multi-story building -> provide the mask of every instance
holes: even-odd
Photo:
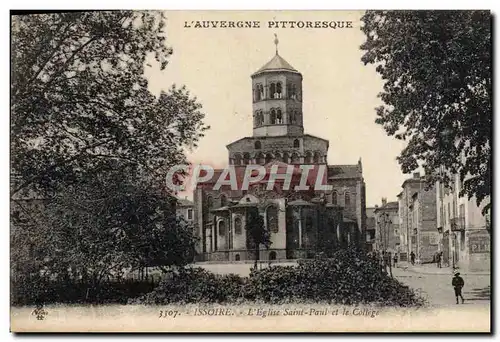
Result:
[[[367,207],[366,210],[366,248],[367,252],[370,252],[375,250],[376,227],[375,218],[375,207]]]
[[[443,254],[443,264],[452,267],[474,271],[490,271],[490,243],[491,239],[490,232],[490,220],[489,215],[483,215],[482,210],[486,204],[490,202],[490,198],[486,198],[479,207],[474,196],[470,199],[459,196],[462,185],[457,174],[449,189],[438,182],[436,184],[436,198],[437,210],[439,214],[437,218],[437,228],[440,235],[439,249]]]
[[[398,206],[400,211],[399,215],[401,220],[401,234],[405,239],[406,251],[408,255],[413,251],[417,263],[426,263],[433,262],[438,251],[439,237],[436,229],[437,225],[436,196],[436,191],[434,187],[427,189],[425,181],[418,173],[414,173],[412,178],[405,180],[402,185],[403,190],[398,196]]]
[[[200,260],[227,260],[234,261],[256,258],[246,230],[246,226],[249,210],[257,208],[270,234],[271,245],[269,249],[261,249],[259,259],[289,259],[313,257],[318,251],[329,251],[355,244],[365,246],[365,185],[362,173],[361,159],[354,165],[328,165],[327,160],[329,141],[319,137],[304,133],[302,105],[302,74],[294,68],[276,52],[275,56],[252,76],[253,135],[242,138],[227,145],[229,163],[240,179],[247,165],[262,165],[268,172],[274,165],[284,170],[290,165],[294,165],[294,176],[301,177],[304,165],[308,165],[319,171],[321,166],[324,170],[322,179],[332,189],[313,191],[283,191],[283,182],[275,184],[275,189],[266,192],[257,186],[235,190],[228,185],[223,185],[218,189],[214,189],[213,185],[224,170],[216,170],[211,180],[198,185],[194,191],[194,202],[195,224],[198,228],[199,243],[198,250]]]
[[[398,201],[398,218],[400,227],[399,232],[399,240],[400,244],[399,249],[399,261],[408,261],[408,232],[404,229],[403,224],[403,217],[404,207],[403,196],[403,192],[401,192],[397,195]]]
[[[376,206],[374,211],[375,225],[375,248],[380,251],[387,251],[393,253],[400,253],[400,222],[398,210],[398,202],[387,202],[387,198],[382,198],[382,202],[381,206]]]

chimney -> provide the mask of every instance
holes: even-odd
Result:
[[[385,206],[387,203],[387,198],[383,197],[382,200],[382,206]]]
[[[413,178],[416,179],[420,179],[420,173],[419,172],[415,172],[414,174],[413,172]]]

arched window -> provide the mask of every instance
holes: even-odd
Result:
[[[304,162],[306,164],[312,164],[312,154],[309,150],[306,154]]]
[[[206,203],[208,208],[212,208],[213,206],[213,198],[210,196],[208,196],[206,200]]]
[[[268,153],[267,153],[265,158],[265,162],[266,164],[271,162],[273,159],[273,158],[272,154]]]
[[[244,153],[243,156],[243,165],[249,165],[250,163],[250,154],[248,153]]]
[[[275,251],[271,251],[269,254],[269,260],[276,260],[276,253]]]
[[[283,123],[283,119],[281,109],[278,108],[277,111],[276,118],[276,122],[277,124],[281,124]]]
[[[270,114],[270,124],[276,124],[276,111],[273,107],[273,109],[271,109]]]
[[[275,83],[271,83],[270,86],[270,94],[271,98],[275,98],[276,88],[276,87]]]
[[[264,165],[265,161],[265,159],[263,153],[258,153],[256,157],[256,163],[260,165]]]
[[[241,165],[242,159],[242,158],[241,154],[237,153],[239,154],[235,154],[234,157],[234,164],[237,165]]]
[[[264,123],[264,117],[262,111],[263,110],[259,110],[255,112],[255,126],[258,127],[263,125]]]
[[[221,207],[227,206],[227,197],[225,195],[221,195],[220,201],[221,203]]]
[[[282,158],[280,153],[279,152],[275,152],[277,153],[274,153],[274,160],[282,161]]]
[[[346,191],[345,196],[345,206],[349,206],[351,204],[349,192],[348,194]]]
[[[264,89],[262,84],[257,84],[255,90],[255,101],[259,101],[263,99],[264,97]]]
[[[332,203],[333,205],[337,205],[338,203],[338,196],[337,192],[333,192],[332,195]]]
[[[297,153],[293,153],[291,159],[291,163],[294,164],[299,164],[300,162],[300,158],[298,154]]]
[[[299,139],[295,139],[293,143],[293,147],[296,148],[300,148],[300,143]]]
[[[258,101],[260,100],[259,95],[260,95],[258,86],[257,84],[254,90],[254,102]]]
[[[276,86],[276,94],[275,98],[282,98],[282,83],[280,82],[278,82]]]
[[[282,159],[283,162],[285,163],[289,163],[289,161],[290,157],[288,152],[284,152]]]
[[[234,220],[234,228],[235,234],[239,235],[242,234],[242,221],[240,217],[236,217]]]
[[[289,96],[293,99],[297,99],[297,88],[295,84],[292,84],[291,91],[291,96]]]
[[[274,206],[269,206],[267,209],[266,213],[267,219],[267,229],[273,233],[277,233],[278,231],[278,211],[276,207]]]
[[[235,256],[235,261],[240,261],[240,256],[241,255],[237,254]]]
[[[220,222],[219,220],[218,226],[219,236],[225,236],[226,230],[225,222],[222,219]]]
[[[321,162],[321,156],[319,152],[315,152],[314,155],[314,163],[316,164]]]
[[[261,142],[257,140],[256,142],[255,140],[254,147],[256,149],[261,149]]]

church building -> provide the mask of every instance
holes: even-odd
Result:
[[[341,248],[364,247],[366,223],[365,204],[365,185],[362,173],[361,158],[356,164],[340,165],[328,165],[327,159],[329,140],[304,133],[302,105],[302,74],[279,55],[276,47],[276,53],[271,60],[251,75],[252,85],[253,135],[239,139],[227,145],[229,164],[241,174],[247,165],[262,165],[268,170],[275,164],[281,169],[289,166],[311,165],[315,168],[323,164],[326,171],[323,179],[333,189],[321,190],[297,191],[293,189],[283,191],[282,184],[277,182],[273,190],[265,190],[265,186],[252,186],[247,190],[234,190],[224,185],[216,191],[211,187],[223,170],[216,170],[212,181],[197,186],[193,193],[195,227],[199,240],[197,249],[199,261],[232,261],[255,260],[256,254],[250,233],[246,228],[250,210],[257,210],[262,217],[270,238],[270,247],[260,246],[258,260],[274,260],[312,258],[319,254],[329,255]],[[300,169],[296,166],[293,177],[300,176]]]

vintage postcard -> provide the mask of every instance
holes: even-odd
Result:
[[[491,16],[490,11],[117,11],[11,13],[11,117],[10,230],[11,332],[491,332],[491,202],[492,133]]]

